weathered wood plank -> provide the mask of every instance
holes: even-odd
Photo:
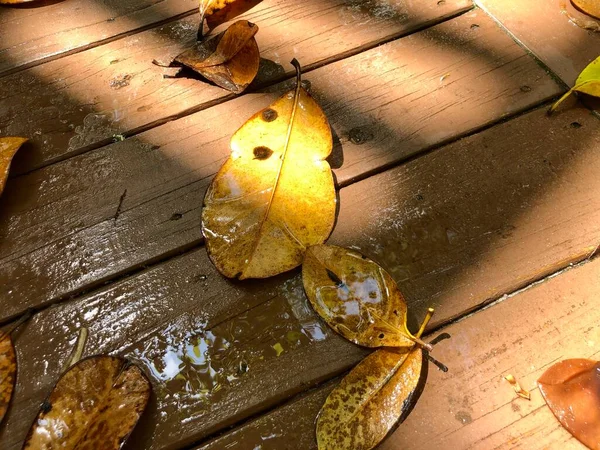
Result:
[[[91,330],[87,353],[116,352],[138,361],[150,372],[155,388],[155,402],[134,437],[138,448],[175,448],[181,444],[191,444],[277,404],[307,388],[344,372],[367,353],[332,333],[310,309],[297,271],[266,280],[233,283],[219,276],[201,248],[87,296],[50,308],[36,315],[16,341],[21,370],[14,402],[0,437],[9,449],[19,445],[39,404],[69,354],[80,326]],[[437,307],[437,325],[492,299],[520,288],[525,283],[587,256],[600,241],[600,182],[597,176],[600,165],[598,120],[583,109],[574,109],[549,120],[542,109],[497,126],[384,173],[342,189],[339,221],[330,242],[357,248],[379,261],[391,272],[408,298],[410,311],[419,318],[428,304]]]
[[[249,117],[292,86],[288,82],[271,88],[265,93],[248,95],[153,129],[140,135],[9,181],[0,203],[0,293],[6,305],[0,313],[0,318],[7,318],[30,306],[38,306],[100,283],[130,269],[200,242],[200,210],[205,189],[213,175],[228,155],[230,135]],[[503,32],[482,11],[475,11],[432,28],[316,70],[306,77],[313,82],[313,92],[324,108],[340,141],[332,160],[339,183],[349,184],[356,178],[420,152],[429,147],[495,121],[557,94],[560,88]]]
[[[0,76],[17,68],[31,65],[43,59],[85,47],[106,39],[147,27],[184,14],[191,14],[197,7],[197,2],[193,0],[131,0],[126,2],[117,0],[103,0],[99,1],[71,0],[35,7],[0,7]]]
[[[569,0],[529,0],[525,2],[517,0],[476,0],[476,3],[498,20],[521,42],[567,84],[572,87],[578,75],[585,66],[600,55],[600,22],[575,9]]]
[[[379,448],[383,450],[418,449],[525,449],[532,450],[554,448],[584,450],[584,446],[563,429],[545,403],[535,382],[549,366],[559,360],[569,358],[599,358],[597,343],[600,339],[600,259],[596,259],[520,293],[443,330],[452,336],[451,340],[444,341],[435,348],[435,356],[449,365],[450,369],[445,375],[431,366],[424,393],[410,416]],[[264,450],[281,448],[309,450],[316,449],[315,420],[319,410],[336,382],[331,382],[294,401],[201,446],[202,450],[259,446]],[[518,397],[502,376],[512,373],[524,388],[531,391],[531,402]]]
[[[163,73],[174,73],[151,64],[154,59],[166,62],[192,44],[196,38],[198,15],[178,21],[67,57],[0,79],[0,129],[3,134],[28,136],[33,140],[26,154],[18,157],[15,161],[13,173],[21,173],[60,160],[111,140],[115,136],[206,107],[215,102],[233,98],[229,92],[196,79],[163,79]],[[278,80],[294,71],[288,62],[296,56],[307,69],[343,55],[436,23],[471,7],[471,0],[449,0],[438,5],[437,0],[368,2],[363,6],[355,0],[334,0],[325,2],[317,0],[266,0],[244,16],[259,25],[260,31],[257,37],[264,61],[256,84],[264,84]]]

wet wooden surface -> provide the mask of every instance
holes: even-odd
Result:
[[[20,369],[14,400],[0,431],[0,448],[18,449],[40,404],[56,380],[83,325],[91,331],[85,354],[108,353],[123,355],[139,363],[153,381],[152,404],[126,446],[130,449],[223,448],[314,448],[314,419],[326,395],[344,373],[368,353],[331,332],[308,306],[298,270],[263,281],[231,282],[219,275],[206,256],[200,231],[201,203],[206,188],[229,152],[229,137],[248,117],[291,88],[289,59],[295,56],[306,66],[312,92],[326,112],[336,137],[332,163],[340,189],[340,213],[330,243],[356,248],[385,266],[408,299],[412,323],[421,319],[429,305],[437,309],[429,330],[447,326],[453,338],[438,345],[435,354],[452,368],[446,376],[431,370],[429,384],[414,413],[381,448],[546,448],[555,444],[578,448],[543,405],[536,389],[531,403],[521,404],[500,376],[508,370],[529,388],[552,358],[594,355],[598,281],[598,262],[593,260],[515,296],[510,294],[564,268],[590,258],[600,242],[600,120],[578,105],[548,119],[544,110],[564,89],[566,59],[577,69],[587,56],[575,44],[596,41],[596,34],[570,35],[554,48],[563,59],[560,65],[551,64],[538,44],[557,18],[545,13],[531,30],[497,16],[493,9],[527,15],[530,7],[510,1],[481,0],[494,19],[465,0],[425,1],[265,1],[244,16],[260,26],[258,38],[265,64],[254,88],[238,98],[196,79],[162,80],[163,69],[150,65],[152,59],[177,53],[193,38],[196,16],[185,1],[94,3],[72,23],[60,19],[80,5],[73,0],[32,9],[0,9],[0,22],[11,38],[0,52],[0,135],[24,134],[34,141],[20,152],[0,205],[0,321],[8,322],[31,306],[39,310],[15,337]],[[529,49],[514,41],[494,20],[498,20],[523,42],[538,29]],[[531,52],[554,71],[547,74]],[[499,299],[504,300],[480,312],[480,307]]]

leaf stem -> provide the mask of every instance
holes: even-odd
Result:
[[[85,327],[80,328],[76,346],[62,372],[66,372],[69,368],[75,364],[80,360],[86,345],[88,334],[88,329]]]
[[[428,308],[428,310],[419,330],[416,335],[416,337],[420,338],[420,337],[423,333],[424,332],[426,327],[431,319],[434,313],[434,309],[432,308]]]
[[[12,334],[12,332],[21,325],[32,317],[33,313],[33,309],[31,308],[30,308],[15,322],[6,330],[0,334],[0,340],[5,338],[4,337],[11,334]]]
[[[386,325],[422,348],[428,351],[432,351],[433,347],[429,344],[421,340],[419,336],[422,331],[418,332],[417,336],[413,336],[408,330],[404,331],[391,324],[378,314],[371,310],[370,313],[371,314]],[[428,311],[428,313],[421,328],[425,327],[429,321],[433,313],[432,311],[430,315]]]
[[[561,98],[552,105],[548,111],[548,115],[551,115],[559,106],[567,98],[571,95],[574,89],[571,89],[565,93]]]

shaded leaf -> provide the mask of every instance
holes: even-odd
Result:
[[[600,97],[600,57],[598,57],[587,66],[580,74],[576,81],[575,86],[562,96],[558,101],[553,104],[548,112],[551,113],[555,111],[565,99],[569,97],[574,92],[578,92],[598,97]]]
[[[576,438],[588,447],[595,449],[600,449],[600,362],[586,359],[568,359],[559,362],[550,367],[538,380],[538,385],[547,404],[563,426]]]
[[[4,189],[13,157],[22,145],[28,139],[19,137],[5,137],[0,139],[0,196]]]
[[[331,245],[317,245],[308,249],[303,263],[302,274],[305,291],[315,311],[337,332],[354,343],[369,347],[391,346],[396,347],[412,347],[416,339],[406,328],[407,308],[405,300],[391,276],[376,263],[355,251]]]
[[[230,20],[257,5],[262,0],[200,0],[199,5],[199,9],[201,17],[201,21],[200,28],[205,18],[210,29],[214,28],[223,23]]]
[[[426,376],[426,370],[423,370],[423,351],[419,348],[411,349],[379,349],[368,356],[353,369],[329,395],[318,416],[316,432],[319,450],[368,450],[380,443],[397,424],[406,417],[418,399],[420,392],[419,386]]]
[[[596,18],[600,20],[600,2],[597,0],[571,0],[575,7],[587,14]]]
[[[28,434],[23,448],[34,449],[62,449],[87,448],[119,449],[132,431],[147,404],[151,389],[150,383],[138,367],[129,363],[123,358],[108,356],[94,356],[80,361],[61,376],[49,397],[43,404]]]
[[[15,385],[17,365],[15,352],[12,340],[9,334],[5,334],[0,337],[0,423],[1,423],[5,415],[9,405]]]
[[[220,272],[228,277],[247,278],[264,278],[292,269],[301,263],[306,248],[324,242],[334,226],[336,201],[333,177],[329,164],[325,161],[332,149],[332,135],[327,119],[320,107],[301,86],[299,65],[298,74],[297,88],[279,99],[266,109],[254,115],[233,135],[231,142],[232,154],[216,175],[206,194],[202,216],[202,228],[209,256]]]
[[[175,57],[174,62],[190,68],[216,84],[235,93],[242,93],[257,75],[260,62],[260,56],[258,46],[253,36],[259,31],[257,26],[247,21],[238,21],[232,25],[224,32],[206,41],[197,42],[194,46]]]

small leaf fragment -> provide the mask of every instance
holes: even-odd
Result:
[[[5,137],[0,139],[0,196],[4,189],[13,157],[20,148],[27,140],[26,138],[18,137]]]
[[[0,333],[0,423],[1,423],[5,415],[9,405],[15,385],[17,365],[15,351],[10,334],[6,333],[2,335]]]
[[[417,339],[408,330],[406,326],[407,308],[405,300],[391,276],[378,264],[355,251],[331,245],[317,245],[307,249],[302,268],[302,274],[305,292],[316,312],[337,332],[347,339],[357,344],[369,347],[412,347]]]
[[[326,160],[332,149],[332,135],[326,116],[318,104],[301,86],[299,65],[297,87],[251,118],[231,138],[232,154],[218,172],[206,193],[202,215],[202,228],[210,258],[220,272],[229,278],[266,278],[292,269],[301,264],[306,248],[324,242],[331,232],[335,221],[336,197],[332,172]]]
[[[600,57],[598,57],[587,66],[580,74],[575,83],[575,86],[568,91],[557,101],[552,105],[548,112],[551,115],[562,103],[567,98],[574,92],[578,92],[598,97],[600,97]]]
[[[563,426],[576,438],[585,445],[593,449],[600,449],[600,362],[586,359],[568,359],[559,362],[550,367],[538,380],[538,385],[546,403]]]
[[[571,0],[575,7],[581,11],[593,17],[600,19],[600,2],[597,0]]]
[[[202,27],[202,22],[206,19],[209,28],[212,29],[225,22],[230,20],[239,15],[247,11],[262,1],[260,0],[200,0],[199,5],[199,10],[201,17],[201,22],[200,27]]]
[[[51,394],[43,404],[29,432],[24,445],[23,449],[68,449],[85,448],[120,449],[137,423],[148,402],[151,389],[149,381],[139,368],[120,357],[104,356],[95,356],[79,361],[60,377]]]
[[[515,378],[512,374],[508,374],[503,377],[513,386],[513,387],[517,395],[520,397],[530,400],[530,392],[522,388]]]

